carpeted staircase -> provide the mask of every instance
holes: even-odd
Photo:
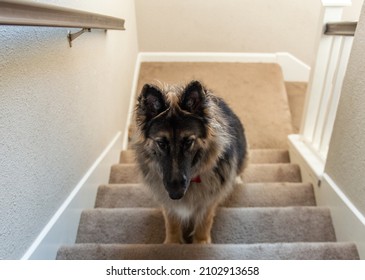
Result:
[[[279,122],[291,122],[280,69],[277,65],[265,64],[221,64],[215,67],[211,64],[201,63],[162,64],[150,63],[141,68],[139,89],[148,77],[157,77],[161,80],[171,82],[171,76],[193,78],[198,73],[207,84],[214,84],[215,73],[226,73],[222,80],[233,80],[232,75],[239,75],[245,89],[250,88],[250,94],[232,98],[231,91],[223,88],[230,83],[225,83],[219,92],[228,92],[226,98],[230,101],[245,125],[251,147],[249,165],[241,176],[243,183],[236,185],[234,193],[222,204],[217,213],[212,230],[212,245],[187,244],[181,245],[162,245],[165,236],[164,221],[161,211],[144,186],[140,184],[134,162],[133,150],[122,151],[119,164],[112,165],[109,184],[99,186],[94,209],[85,209],[81,216],[76,244],[63,246],[58,250],[57,259],[355,259],[359,258],[355,244],[337,242],[330,214],[329,209],[316,206],[312,184],[302,182],[299,166],[291,164],[285,145],[285,133],[292,124]],[[271,89],[267,82],[272,76],[276,83]],[[262,120],[256,115],[261,111],[267,115]],[[282,100],[279,105],[271,103],[276,99]],[[267,136],[268,130],[272,134],[278,132],[275,136]],[[246,84],[244,74],[249,74]],[[233,88],[239,87],[236,82]]]

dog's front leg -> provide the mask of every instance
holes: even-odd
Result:
[[[168,211],[163,210],[164,218],[165,221],[166,235],[164,243],[166,244],[179,243],[184,243],[182,233],[181,225],[181,221],[179,218],[172,214],[167,212]]]
[[[211,242],[211,230],[216,210],[216,204],[213,204],[213,205],[209,207],[203,215],[196,220],[195,225],[193,240],[193,243],[208,244],[212,243]]]

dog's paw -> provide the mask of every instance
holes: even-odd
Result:
[[[184,240],[179,239],[181,238],[176,238],[168,237],[170,238],[165,238],[164,243],[165,244],[183,244],[185,243]]]
[[[211,244],[211,239],[209,235],[208,237],[202,238],[198,238],[194,237],[193,239],[193,243],[196,244]]]

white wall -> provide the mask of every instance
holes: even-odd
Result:
[[[93,31],[78,38],[70,49],[66,39],[67,29],[57,28],[0,26],[0,215],[0,259],[16,259],[21,257],[89,168],[117,133],[125,129],[135,63],[138,50],[135,19],[134,0],[117,1],[108,1],[107,6],[103,0],[83,1],[61,0],[45,1],[33,1],[35,2],[54,3],[66,7],[80,9],[126,19],[126,31]]]
[[[329,149],[325,171],[332,179],[355,206],[365,217],[365,178],[364,174],[365,168],[365,112],[364,108],[365,100],[365,55],[365,7],[363,7],[354,40],[353,47],[344,81]]]
[[[345,21],[358,21],[360,16],[361,10],[364,0],[351,0],[351,5],[347,7],[344,8],[343,13],[342,19]]]
[[[266,53],[289,52],[307,64],[311,66],[313,56],[321,4],[321,0],[280,0],[276,1],[260,0],[184,0],[136,0],[136,7],[137,23],[140,51],[227,52],[262,52]]]

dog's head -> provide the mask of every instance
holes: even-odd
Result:
[[[197,165],[201,159],[202,147],[207,136],[206,119],[205,111],[207,106],[207,95],[205,90],[199,81],[193,81],[184,87],[171,87],[166,89],[162,89],[154,85],[146,84],[143,88],[139,97],[136,109],[136,114],[137,124],[141,132],[141,136],[144,140],[144,146],[148,151],[161,177],[165,188],[171,199],[181,199],[185,194],[190,184],[192,177],[197,176]]]

